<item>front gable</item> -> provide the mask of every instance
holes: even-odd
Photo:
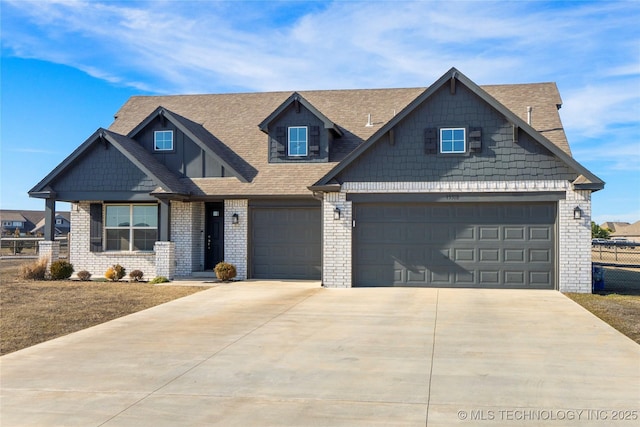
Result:
[[[294,93],[262,122],[258,127],[264,132],[268,134],[268,149],[269,163],[308,162],[328,162],[331,146],[334,138],[342,135],[342,131],[330,120],[299,94]],[[301,131],[303,137],[302,144],[292,140],[296,131]]]
[[[408,114],[346,168],[336,175],[338,182],[400,182],[423,181],[500,181],[550,179],[574,180],[579,174],[555,156],[546,148],[535,141],[519,128],[514,139],[514,126],[506,118],[463,85],[458,85],[454,94],[447,85],[441,87]],[[442,152],[440,130],[459,128],[464,136],[461,153]]]
[[[29,192],[31,197],[50,198],[66,201],[91,200],[130,201],[130,200],[156,200],[152,193],[159,192],[169,195],[183,195],[188,193],[178,179],[163,165],[157,161],[143,148],[136,142],[124,136],[103,129],[99,129]]]
[[[136,141],[171,171],[181,176],[189,178],[235,177],[243,182],[247,182],[255,175],[255,171],[230,149],[199,124],[185,118],[162,107],[159,107],[129,133],[128,137]],[[156,132],[170,132],[171,138],[170,147],[158,147],[156,143]]]
[[[489,94],[453,68],[427,89],[397,115],[310,188],[336,192],[342,182],[394,182],[483,181],[571,180],[577,187],[583,185],[592,189],[600,189],[605,184],[570,156],[493,98]],[[442,128],[463,130],[465,137],[463,152],[451,153],[443,152],[442,137]]]

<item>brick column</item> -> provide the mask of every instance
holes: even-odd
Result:
[[[559,235],[559,291],[568,292],[591,293],[591,222],[591,191],[567,189],[566,194],[566,199],[559,201],[558,209]],[[574,210],[577,205],[582,211],[581,219],[574,219]]]
[[[225,261],[236,266],[237,273],[236,280],[247,280],[248,255],[248,217],[249,213],[248,206],[248,200],[244,199],[238,200],[225,200],[224,205],[224,255]],[[238,223],[233,225],[233,215],[238,214]]]
[[[175,242],[161,241],[157,241],[154,246],[156,270],[156,276],[163,276],[171,280],[174,278],[176,269],[175,246]]]
[[[52,263],[59,260],[60,246],[60,241],[38,241],[39,247],[39,259],[47,259],[47,272],[50,272],[50,268]]]
[[[322,205],[323,235],[323,267],[322,282],[324,287],[339,288],[352,287],[352,202],[346,200],[346,193],[326,193]],[[340,218],[335,220],[334,213],[337,207],[340,211]]]

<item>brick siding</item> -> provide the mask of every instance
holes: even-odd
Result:
[[[564,191],[567,199],[558,201],[558,289],[562,292],[576,292],[587,293],[591,292],[591,268],[590,235],[591,208],[590,191],[574,190],[569,182],[564,180],[526,180],[528,181],[424,182],[345,182],[340,193],[327,193],[323,202],[324,239],[323,258],[323,285],[327,287],[351,287],[352,279],[352,203],[346,200],[347,193],[465,193],[536,192],[553,192]],[[582,218],[578,220],[573,219],[573,212],[576,205],[582,209]],[[333,219],[333,212],[336,206],[341,209],[341,218],[338,222]]]
[[[247,280],[248,264],[248,200],[243,199],[237,200],[225,200],[224,205],[224,242],[225,246],[224,251],[225,257],[225,261],[236,266],[237,273],[236,280]],[[237,214],[239,219],[237,224],[232,224],[232,218],[233,214]]]

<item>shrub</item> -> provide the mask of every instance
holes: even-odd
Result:
[[[137,282],[142,280],[143,276],[143,272],[140,270],[134,270],[129,273],[130,280],[131,279]]]
[[[153,284],[166,283],[170,282],[170,280],[163,276],[157,276],[148,283]]]
[[[50,275],[52,280],[63,280],[67,279],[71,276],[74,271],[73,265],[68,262],[63,260],[59,260],[51,264],[50,271]]]
[[[20,271],[20,277],[24,280],[44,280],[46,276],[46,271],[47,267],[48,259],[44,258],[38,260],[31,263],[25,264],[21,266]]]
[[[91,273],[85,270],[83,270],[77,273],[77,275],[78,279],[82,281],[89,281],[91,278]]]
[[[125,276],[126,272],[125,268],[118,264],[117,264],[110,267],[109,267],[105,273],[105,277],[110,280],[116,282],[120,280]]]
[[[227,281],[234,278],[237,274],[236,267],[232,264],[222,261],[215,266],[214,271],[218,279],[222,281]]]

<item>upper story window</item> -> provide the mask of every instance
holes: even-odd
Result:
[[[173,131],[169,130],[163,131],[154,131],[154,151],[173,151]]]
[[[466,147],[465,128],[440,128],[440,153],[466,153]]]
[[[304,127],[288,127],[288,156],[308,156],[308,130],[306,126]]]
[[[56,221],[56,225],[61,225],[63,224],[63,220],[61,218],[57,218]]]
[[[157,239],[158,234],[157,230],[158,224],[158,209],[157,205],[106,205],[106,211],[105,232],[106,236],[105,243],[105,249],[108,251],[153,251],[154,244]]]

